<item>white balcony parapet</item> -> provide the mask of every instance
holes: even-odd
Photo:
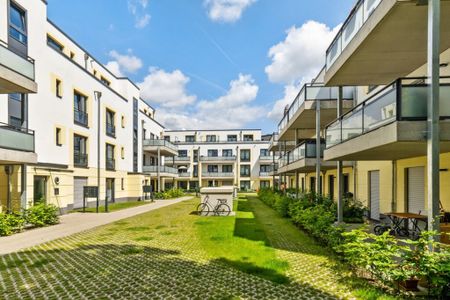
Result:
[[[143,166],[143,172],[146,173],[157,173],[159,168],[159,172],[162,173],[175,174],[175,175],[179,174],[177,169],[172,167],[162,166]]]
[[[234,177],[234,173],[232,172],[203,172],[202,175],[203,177],[216,178],[232,178]]]
[[[29,152],[35,152],[35,138],[34,131],[32,130],[21,128],[17,128],[8,124],[0,123],[0,148],[5,148],[5,149],[22,151]]]

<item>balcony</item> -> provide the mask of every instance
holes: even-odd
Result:
[[[143,173],[148,174],[150,174],[152,176],[157,176],[158,174],[158,172],[161,177],[178,177],[179,174],[177,169],[172,167],[162,166],[143,166]]]
[[[147,139],[143,141],[143,149],[144,151],[156,154],[159,150],[161,156],[174,156],[178,155],[178,146],[175,145],[169,141],[167,141],[163,139]]]
[[[106,170],[114,171],[115,169],[115,159],[111,158],[106,158]]]
[[[106,134],[111,137],[115,138],[116,136],[116,129],[115,125],[110,123],[106,123]]]
[[[269,171],[260,171],[259,173],[259,177],[271,177],[272,172],[271,170]]]
[[[234,178],[235,174],[232,172],[203,172],[202,175],[203,178]]]
[[[7,124],[0,123],[0,163],[37,163],[37,156],[35,152],[35,138],[34,131],[22,128],[15,127]]]
[[[425,78],[402,78],[397,80],[369,98],[326,127],[326,142],[327,148],[324,154],[326,160],[393,160],[426,155],[427,121],[427,86]],[[440,112],[441,120],[440,124],[441,152],[450,152],[450,107],[449,103],[450,95],[450,78],[442,76],[440,91]]]
[[[35,71],[34,60],[28,57],[23,57],[11,51],[6,43],[0,40],[0,94],[21,93],[37,93],[37,85],[35,81]]]
[[[236,161],[236,156],[201,156],[200,159],[201,162],[220,163],[227,163]]]
[[[338,86],[383,85],[388,84],[396,79],[410,73],[426,63],[427,53],[427,6],[420,3],[427,1],[409,0],[358,0],[342,27],[326,52],[326,65],[325,82],[327,86]],[[441,0],[441,51],[450,48],[450,2]]]
[[[88,154],[84,153],[74,152],[74,166],[79,167],[85,168],[88,167]]]
[[[88,125],[88,116],[87,112],[76,109],[74,109],[74,123],[82,126],[87,127]]]
[[[164,165],[184,164],[190,164],[190,157],[188,156],[175,156],[171,158],[166,158],[164,163],[166,164]]]
[[[262,162],[269,162],[269,163],[274,161],[274,156],[270,155],[260,155],[259,157],[259,161]]]
[[[191,173],[189,172],[179,172],[178,174],[179,178],[189,178],[191,177]]]
[[[278,142],[287,141],[295,141],[295,132],[297,129],[299,134],[298,139],[305,139],[315,135],[316,119],[316,106],[319,102],[321,113],[321,128],[336,118],[337,109],[338,87],[325,87],[321,84],[305,84],[302,88],[299,93],[290,106],[287,112],[278,125]],[[343,110],[347,111],[353,106],[354,88],[350,87],[343,87]]]
[[[314,172],[316,169],[316,140],[307,140],[300,144],[294,149],[285,154],[279,161],[278,173],[284,173],[297,171],[301,173],[305,173]],[[336,168],[336,163],[332,162],[326,162],[322,161],[321,166],[321,170],[333,169]],[[321,159],[323,156],[323,152],[325,148],[325,142],[321,142]]]
[[[279,134],[277,133],[273,133],[272,137],[271,137],[269,146],[268,150],[271,152],[277,152],[285,150],[287,151],[292,149],[295,147],[296,143],[295,141],[283,141],[281,142],[277,139],[279,139]]]

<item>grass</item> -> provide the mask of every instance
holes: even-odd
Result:
[[[111,203],[108,206],[108,211],[110,212],[119,211],[125,209],[139,206],[143,205],[148,204],[148,202],[140,201],[131,201],[127,202]],[[88,207],[90,208],[86,208],[86,212],[93,213],[97,212],[96,211],[96,207]],[[105,210],[105,206],[99,206],[99,212],[104,214]],[[71,210],[70,213],[79,212],[83,212],[83,208],[79,209]]]
[[[383,293],[366,289],[353,283],[356,279],[350,276],[348,271],[334,259],[333,254],[292,225],[289,220],[281,218],[271,209],[258,200],[255,195],[245,194],[234,203],[237,210],[236,216],[224,217],[203,217],[192,214],[199,202],[198,198],[186,201],[90,230],[16,253],[0,257],[0,294],[2,299],[107,299],[314,299],[389,299]]]

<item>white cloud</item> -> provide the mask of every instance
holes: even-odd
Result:
[[[204,4],[208,11],[208,15],[211,20],[221,22],[234,22],[240,19],[244,10],[254,3],[257,0],[204,0]]]
[[[109,56],[114,60],[107,62],[106,66],[112,73],[119,77],[123,76],[127,73],[134,73],[142,68],[143,64],[141,59],[136,56],[132,54],[132,50],[129,49],[127,54],[121,54],[114,50],[110,51]]]
[[[145,28],[149,23],[151,18],[150,14],[147,11],[149,0],[128,0],[128,9],[130,13],[134,16],[135,26],[136,28],[140,29]]]
[[[264,116],[267,112],[262,108],[251,104],[257,97],[259,88],[250,75],[245,75],[239,74],[238,78],[230,82],[229,88],[224,95],[214,99],[197,101],[197,96],[187,94],[186,87],[190,79],[180,71],[176,70],[170,73],[160,69],[152,68],[150,73],[140,85],[142,98],[152,104],[156,103],[159,107],[157,116],[158,120],[168,128],[175,129],[200,129],[213,128],[217,129],[236,128],[242,127]]]
[[[283,98],[276,101],[271,111],[267,113],[267,117],[271,119],[276,122],[279,122],[283,116],[285,108],[291,104],[297,95],[299,91],[301,86],[299,85],[286,85],[284,91],[284,96]]]
[[[152,67],[149,70],[149,74],[144,79],[144,81],[138,84],[141,89],[141,97],[151,103],[155,103],[163,107],[181,109],[186,105],[194,103],[196,100],[196,96],[188,95],[186,88],[187,83],[190,81],[190,78],[184,75],[179,69],[172,72],[167,72],[157,68]]]
[[[325,63],[325,51],[341,26],[339,25],[331,29],[325,24],[314,21],[308,21],[298,28],[294,26],[288,30],[285,40],[273,46],[269,51],[269,56],[272,60],[271,64],[264,69],[270,81],[280,83],[290,84],[301,81],[308,81],[316,76]]]

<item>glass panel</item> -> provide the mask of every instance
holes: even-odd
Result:
[[[341,52],[341,35],[339,34],[327,53],[326,58],[327,66],[327,70],[332,65],[337,58]]]
[[[328,87],[317,86],[313,87],[312,86],[307,88],[306,99],[307,100],[331,100],[333,99],[331,95],[331,89]],[[334,98],[335,99],[338,97]]]
[[[10,24],[14,25],[17,29],[19,29],[24,32],[26,31],[25,16],[25,12],[21,10],[17,7],[15,5],[11,5],[10,8]]]
[[[9,126],[0,124],[0,147],[24,151],[34,152],[34,135],[18,130],[13,129]]]
[[[0,46],[0,64],[1,64],[14,71],[30,79],[34,80],[34,64],[26,59],[20,56],[8,49],[1,45]]]
[[[403,86],[401,93],[401,118],[427,118],[427,86]]]
[[[356,34],[361,27],[363,23],[363,8],[361,4],[357,9],[355,13],[353,15],[345,25],[343,29],[342,36],[342,51],[348,45],[351,40]]]
[[[364,108],[364,131],[369,131],[375,128],[377,128],[396,119],[396,89],[392,89],[392,90],[367,103]]]
[[[342,119],[342,141],[348,140],[349,139],[355,136],[361,135],[363,131],[362,124],[362,117],[363,119],[362,111],[360,108],[352,113],[346,116]]]
[[[450,117],[450,86],[441,86],[440,89],[440,116],[443,117]]]
[[[371,14],[379,4],[380,4],[381,0],[366,0],[364,3],[364,22],[369,18]]]
[[[330,125],[326,130],[326,145],[329,147],[337,144],[341,142],[341,124],[340,120],[337,120],[337,121]]]

